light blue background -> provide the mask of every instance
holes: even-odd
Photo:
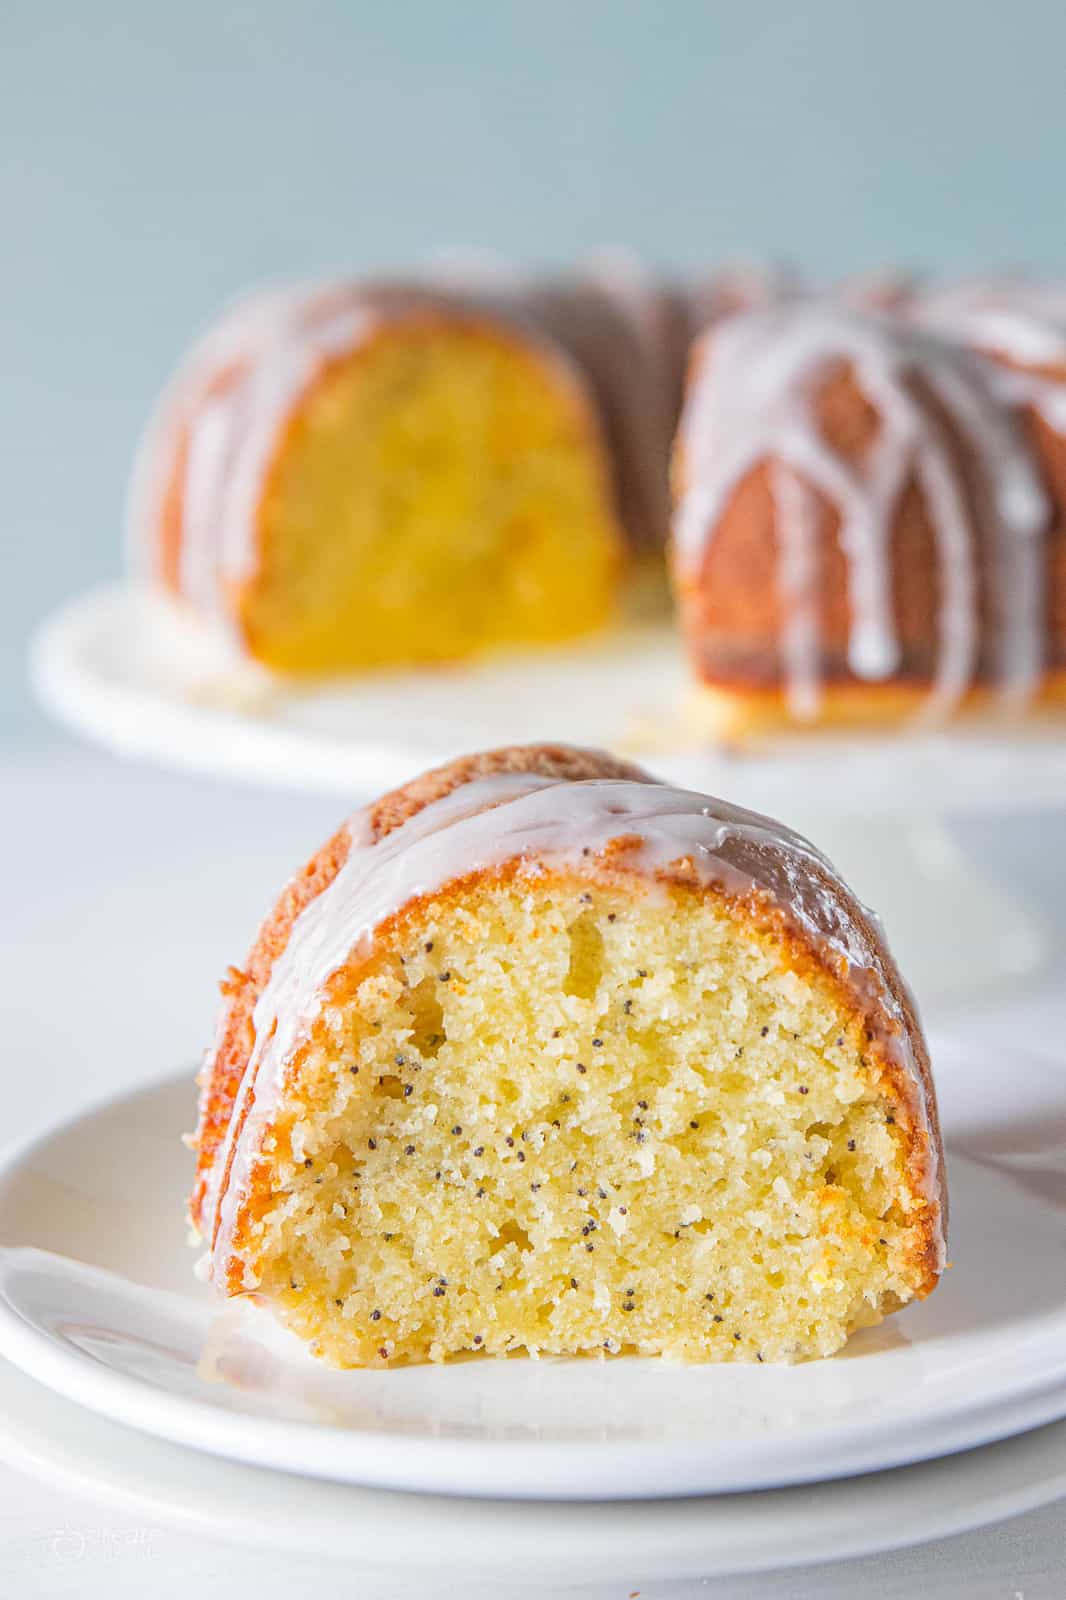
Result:
[[[807,0],[773,4],[606,0],[372,0],[318,3],[0,0],[0,477],[4,576],[0,582],[0,715],[6,728],[27,731],[35,724],[23,687],[24,644],[32,622],[57,600],[119,570],[119,511],[133,438],[159,383],[189,336],[225,297],[251,279],[413,263],[435,250],[472,248],[561,262],[608,243],[630,246],[666,264],[690,265],[770,252],[834,273],[901,260],[949,268],[1019,261],[1066,268],[1066,5],[1038,0]]]

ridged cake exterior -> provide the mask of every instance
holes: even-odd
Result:
[[[699,686],[695,708],[712,730],[728,734],[792,725],[939,721],[975,706],[1016,715],[1029,706],[1063,697],[1066,638],[1062,630],[1062,441],[1052,429],[1036,439],[1016,385],[983,354],[919,314],[914,296],[903,299],[893,316],[818,299],[803,299],[731,318],[713,327],[696,348],[677,448],[673,567],[685,637]]]

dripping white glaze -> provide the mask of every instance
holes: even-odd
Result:
[[[275,318],[268,330],[260,326],[258,340],[246,350],[243,364],[227,386],[192,405],[187,413],[188,444],[182,496],[181,591],[203,612],[226,624],[228,586],[243,581],[255,566],[258,504],[278,436],[300,397],[329,360],[356,347],[372,330],[375,320],[363,308],[343,304],[347,290],[315,288],[277,297]]]
[[[286,337],[275,342],[253,366],[237,401],[237,444],[224,477],[215,514],[217,527],[221,530],[217,569],[223,582],[244,580],[255,567],[257,513],[266,477],[282,427],[306,389],[330,360],[354,350],[371,334],[378,320],[362,306],[341,310],[320,323],[288,330]]]
[[[215,395],[209,395],[195,408],[188,429],[181,511],[181,537],[179,555],[179,581],[181,592],[202,611],[211,612],[215,608],[217,596],[217,558],[215,546],[215,514],[234,447],[234,398],[231,390]]]
[[[929,1133],[929,1113],[902,1006],[893,993],[883,948],[844,912],[845,887],[829,863],[804,838],[772,820],[709,797],[655,783],[609,780],[574,782],[524,774],[475,779],[430,805],[376,843],[371,842],[369,814],[358,812],[349,824],[350,854],[332,883],[300,915],[253,1012],[255,1043],[209,1183],[207,1211],[215,1276],[224,1276],[249,1174],[283,1089],[286,1068],[326,1003],[331,975],[369,952],[377,929],[407,903],[468,874],[520,860],[530,872],[552,864],[595,872],[593,857],[614,839],[632,839],[623,868],[650,876],[685,858],[702,880],[740,898],[766,889],[818,946],[828,946],[869,1015],[887,1018],[886,1040],[911,1085],[914,1116]],[[936,1193],[935,1150],[929,1138],[928,1193]],[[730,845],[755,847],[742,868],[730,856]]]
[[[149,576],[155,569],[156,534],[171,473],[175,438],[200,406],[221,374],[247,359],[289,313],[293,296],[291,291],[263,290],[252,292],[234,303],[209,330],[199,337],[162,392],[137,445],[127,496],[125,523],[128,560],[136,573]]]
[[[781,513],[781,547],[779,576],[786,613],[782,641],[788,703],[791,713],[799,720],[810,719],[817,714],[819,673],[817,538],[818,504],[803,477],[780,461],[774,467],[774,496]]]
[[[152,575],[157,564],[158,530],[180,440],[185,446],[181,489],[180,592],[201,611],[227,622],[226,585],[245,576],[254,558],[256,498],[278,433],[305,388],[327,360],[357,345],[369,332],[374,319],[356,304],[356,286],[322,283],[257,292],[236,303],[194,346],[166,388],[137,448],[127,503],[126,528],[130,562],[136,572]]]
[[[797,479],[836,510],[849,570],[849,665],[857,677],[877,681],[892,675],[900,659],[895,627],[890,543],[894,516],[907,485],[915,480],[923,491],[937,539],[942,597],[938,661],[931,710],[949,710],[972,680],[977,644],[974,528],[948,444],[923,390],[947,416],[980,473],[1005,594],[1001,656],[1003,694],[1019,700],[1029,693],[1040,670],[1042,645],[1035,600],[1039,539],[1048,522],[1049,506],[1036,464],[1017,420],[988,381],[985,365],[972,353],[902,321],[812,300],[749,311],[718,324],[701,344],[680,433],[688,481],[674,526],[675,551],[682,583],[698,585],[709,542],[734,490],[754,468],[766,462],[788,469],[771,475],[777,520],[790,573],[810,571],[817,526],[808,499],[796,493]],[[819,427],[817,402],[826,379],[839,367],[849,367],[880,418],[877,432],[863,459],[854,463],[833,451]],[[809,717],[817,710],[820,640],[810,634],[818,619],[805,582],[784,585],[789,603],[800,607],[793,646],[786,648],[790,700]]]

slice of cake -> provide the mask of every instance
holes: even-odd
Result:
[[[284,675],[325,675],[390,664],[447,663],[501,647],[567,639],[599,628],[612,614],[626,546],[606,417],[589,375],[560,341],[516,304],[403,285],[340,284],[318,289],[263,295],[237,307],[197,346],[174,378],[141,445],[130,497],[129,538],[137,566],[229,638],[236,652]]]
[[[219,1035],[203,1070],[193,1222],[207,1243],[211,1278],[224,1294],[261,1296],[323,1357],[343,1367],[437,1360],[464,1352],[660,1354],[688,1361],[785,1361],[831,1354],[851,1333],[934,1288],[944,1261],[946,1203],[934,1092],[921,1028],[880,929],[819,852],[785,826],[711,798],[669,787],[606,755],[539,745],[474,756],[433,772],[356,814],[287,887],[241,970],[229,971]]]

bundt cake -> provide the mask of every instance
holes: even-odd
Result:
[[[598,753],[538,745],[471,756],[430,773],[357,813],[288,885],[241,969],[228,972],[218,1036],[203,1069],[191,1220],[207,1245],[207,1273],[225,1294],[262,1297],[321,1357],[341,1366],[381,1366],[472,1353],[652,1353],[689,1361],[787,1361],[830,1354],[856,1329],[932,1290],[943,1267],[946,1201],[934,1090],[919,1021],[875,919],[862,909],[826,859],[787,827],[709,797],[664,786],[640,770]]]
[[[1017,708],[1063,697],[1066,640],[1048,598],[1050,568],[1061,562],[1053,515],[1051,440],[1046,440],[1044,471],[1021,416],[988,360],[911,319],[812,298],[755,309],[712,325],[696,346],[677,445],[672,563],[683,629],[697,681],[695,716],[710,732],[729,736],[792,724],[885,724],[912,717],[939,718],[964,708]],[[1057,472],[1066,473],[1066,448],[1056,439]]]
[[[502,647],[573,639],[659,592],[671,521],[670,463],[673,450],[672,576],[695,680],[695,729],[728,738],[791,726],[883,726],[965,712],[1066,704],[1066,290],[1017,278],[927,286],[888,273],[849,279],[827,292],[782,269],[718,271],[675,283],[617,256],[547,282],[500,269],[418,284],[353,282],[260,294],[238,304],[195,349],[169,386],[140,448],[130,499],[129,534],[140,568],[221,629],[240,652],[278,674],[318,676],[378,666],[456,661]]]
[[[456,660],[505,644],[561,640],[594,629],[611,615],[625,556],[664,550],[669,515],[668,450],[678,402],[661,391],[675,377],[606,290],[581,281],[566,285],[494,286],[465,294],[445,287],[351,284],[259,296],[237,307],[195,349],[167,390],[139,451],[130,502],[129,537],[140,567],[203,615],[222,621],[240,651],[281,674],[322,674],[378,665]]]

